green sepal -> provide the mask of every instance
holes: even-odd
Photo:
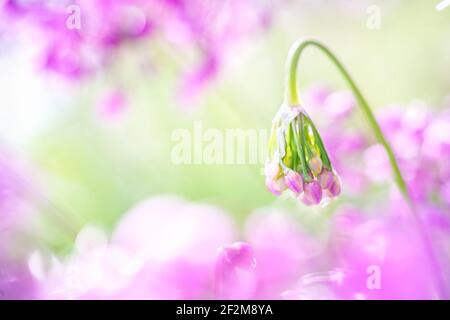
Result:
[[[321,159],[323,167],[329,170],[332,170],[332,165],[320,135],[317,130],[317,129],[312,121],[309,117],[305,116],[305,122],[307,122],[307,129],[309,133],[309,140],[307,141],[309,150],[311,150],[314,156],[318,156]]]
[[[303,116],[301,113],[300,116],[295,118],[291,125],[293,126],[293,129],[296,146],[297,155],[300,161],[301,173],[305,181],[309,181],[311,178],[311,173],[307,165],[304,147],[305,143],[304,144],[303,121]]]

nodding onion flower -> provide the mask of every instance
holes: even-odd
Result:
[[[295,42],[291,49],[287,61],[287,75],[285,100],[273,120],[268,147],[268,158],[265,166],[266,186],[274,195],[280,195],[285,189],[289,189],[306,205],[316,205],[327,199],[337,197],[341,191],[341,181],[338,175],[333,169],[331,162],[321,137],[316,127],[304,108],[298,97],[296,82],[296,71],[301,50],[306,42]]]
[[[269,140],[269,153],[265,168],[266,186],[274,195],[279,195],[288,187],[305,205],[315,205],[321,203],[322,199],[337,197],[341,190],[341,182],[339,177],[333,169],[328,155],[321,138],[313,122],[301,105],[292,106],[284,103],[273,120],[272,128]]]
[[[266,184],[269,190],[276,195],[280,195],[288,187],[301,201],[307,205],[319,204],[324,196],[334,197],[340,194],[341,184],[339,177],[333,169],[321,138],[311,119],[304,110],[297,91],[297,69],[300,57],[305,48],[311,46],[316,48],[320,51],[332,62],[351,89],[361,110],[365,115],[376,139],[384,148],[388,156],[392,170],[394,180],[410,209],[412,218],[417,226],[417,230],[420,235],[429,260],[433,268],[434,284],[439,297],[445,298],[447,294],[443,273],[440,267],[427,231],[420,219],[401,172],[392,148],[386,139],[370,107],[360,90],[344,66],[332,51],[325,45],[315,39],[300,39],[291,46],[287,60],[287,64],[285,100],[274,119],[268,147],[269,155],[265,168]]]

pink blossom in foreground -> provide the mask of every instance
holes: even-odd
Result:
[[[31,170],[21,160],[18,156],[3,149],[0,152],[0,300],[5,299],[32,299],[38,297],[37,292],[37,282],[33,277],[25,261],[22,246],[28,242],[20,241],[26,229],[25,225],[33,215],[34,211],[30,203],[30,192],[34,187],[30,180]]]
[[[318,257],[323,253],[324,247],[323,243],[320,238],[316,238],[306,233],[297,220],[286,212],[278,209],[257,209],[247,220],[245,228],[246,232],[246,241],[252,246],[256,263],[255,272],[258,280],[257,288],[253,294],[252,298],[263,299],[282,299],[281,294],[286,290],[292,287],[302,275],[306,274],[317,268]]]
[[[20,260],[12,257],[10,253],[5,253],[4,251],[0,251],[0,300],[34,299],[39,298],[38,291],[38,283],[28,268],[27,264]]]
[[[247,242],[238,242],[233,224],[225,212],[213,206],[190,203],[176,197],[162,196],[144,201],[129,212],[118,225],[111,240],[99,228],[87,227],[78,235],[73,254],[62,261],[54,258],[47,261],[39,255],[30,258],[33,273],[38,280],[41,298],[77,298],[100,299],[115,298],[138,299],[207,299],[218,298],[229,299],[268,298],[279,299],[283,291],[292,286],[301,274],[311,269],[311,261],[319,252],[315,241],[306,236],[294,220],[278,210],[264,210],[257,212],[249,219],[245,238]]]
[[[394,201],[380,215],[370,216],[358,209],[343,209],[332,219],[331,232],[328,239],[306,234],[294,217],[277,209],[261,209],[253,213],[246,221],[244,233],[240,242],[229,216],[223,210],[209,205],[190,203],[174,196],[160,196],[143,201],[124,216],[111,237],[96,227],[86,226],[77,237],[72,254],[65,258],[58,258],[33,252],[28,261],[29,269],[17,268],[11,270],[31,273],[33,277],[22,277],[24,285],[33,287],[34,296],[43,299],[211,299],[399,299],[423,298],[432,299],[436,297],[430,273],[430,268],[419,239],[405,209]],[[435,239],[442,244],[448,243],[449,222],[437,210],[423,210],[424,221]],[[439,249],[443,271],[449,264],[449,246],[441,245]],[[369,279],[374,270],[381,270],[380,281]]]
[[[295,286],[282,293],[284,299],[348,299],[352,300],[371,299],[434,299],[438,298],[430,264],[418,233],[407,212],[393,204],[393,207],[378,216],[368,217],[368,213],[357,209],[347,208],[340,210],[333,219],[331,233],[327,250],[321,257],[322,265],[313,272],[306,274],[299,278]],[[448,286],[450,279],[447,272],[449,264],[449,252],[448,218],[444,225],[442,220],[438,224],[425,220],[426,225],[432,237],[436,241],[440,264],[445,276],[443,280],[449,294]],[[442,217],[442,213],[438,213],[434,218]],[[441,229],[445,224],[446,230]]]
[[[333,222],[333,229],[330,241],[330,252],[331,264],[343,271],[343,281],[329,283],[337,299],[437,299],[436,289],[433,284],[432,269],[427,257],[420,235],[408,214],[400,216],[382,214],[375,218],[368,218],[361,212],[356,210],[341,213],[337,215]],[[436,230],[432,225],[427,224],[428,230],[434,234]]]
[[[78,236],[76,250],[68,260],[60,263],[61,267],[54,267],[43,280],[44,293],[42,297],[57,298],[74,298],[105,299],[109,298],[148,299],[197,299],[214,298],[213,281],[213,271],[217,250],[220,246],[233,241],[235,231],[232,222],[226,212],[216,207],[202,204],[194,204],[173,196],[160,196],[142,202],[128,212],[119,223],[111,239],[95,228]],[[81,245],[86,242],[93,245]]]
[[[257,276],[254,271],[256,267],[256,261],[254,256],[253,249],[248,243],[239,242],[226,246],[219,249],[215,266],[214,278],[215,292],[215,297],[219,299],[247,299],[252,296],[257,289]]]
[[[314,269],[317,257],[321,254],[323,246],[320,241],[315,240],[307,235],[293,218],[278,209],[259,209],[250,216],[246,224],[246,243],[238,242],[222,247],[219,251],[215,267],[215,278],[216,298],[223,299],[281,299],[284,291],[294,285],[302,275],[307,273]]]

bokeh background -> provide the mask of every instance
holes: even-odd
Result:
[[[329,239],[338,211],[349,207],[368,211],[370,217],[393,211],[388,199],[399,199],[388,173],[383,176],[383,157],[363,116],[351,99],[323,101],[335,91],[346,96],[346,86],[332,64],[313,48],[302,57],[299,70],[299,87],[309,105],[305,106],[326,138],[329,131],[331,150],[350,135],[361,138],[362,146],[330,152],[341,167],[357,170],[343,176],[343,195],[327,207],[307,208],[291,197],[276,198],[266,190],[262,173],[263,164],[177,165],[171,159],[173,131],[182,128],[193,131],[193,123],[200,120],[204,128],[269,130],[271,121],[283,99],[285,59],[290,46],[297,38],[307,36],[319,39],[335,51],[350,71],[380,119],[408,114],[407,120],[420,126],[448,118],[450,85],[450,8],[436,11],[437,1],[349,1],[155,1],[5,1],[0,1],[2,19],[0,23],[0,220],[0,237],[3,266],[2,295],[7,298],[56,298],[46,287],[52,258],[63,264],[76,250],[77,233],[90,225],[107,238],[115,232],[130,209],[149,198],[170,194],[183,198],[187,202],[202,203],[220,208],[235,226],[235,240],[248,241],[249,217],[258,209],[282,211],[298,223],[307,241]],[[430,134],[421,140],[394,138],[399,129],[386,120],[385,127],[397,153],[404,155],[409,182],[431,184],[426,196],[417,196],[420,206],[435,209],[439,222],[449,218],[450,187],[445,183],[447,171],[435,164],[447,162],[450,130],[450,119],[431,131],[443,145],[439,152],[429,146]],[[407,289],[372,298],[437,298],[436,293],[422,289],[432,281],[408,286],[392,279]],[[327,272],[335,267],[331,261],[333,256],[313,247],[314,254],[325,256],[328,262],[310,265],[294,277],[298,280],[310,272]],[[81,29],[72,31],[66,27],[67,6],[80,5]],[[353,113],[338,123],[326,108],[346,102]],[[155,289],[146,298],[190,298]],[[448,231],[444,228],[438,241],[447,248],[439,257],[448,262]],[[153,242],[144,241],[143,246],[170,246],[171,238],[163,237]],[[350,294],[331,289],[337,298],[358,298],[359,289]],[[293,281],[267,297],[274,297],[297,286],[298,281]],[[22,284],[19,276],[9,277],[19,268],[34,285]],[[302,292],[289,298],[320,297],[330,298],[328,294],[309,295]],[[419,261],[426,260],[420,252],[400,261]],[[79,298],[92,291],[93,286],[69,297]],[[148,230],[158,230],[157,220],[152,220]],[[346,248],[348,256],[358,255],[358,250]],[[411,177],[411,167],[425,175]],[[109,292],[95,295],[97,299],[111,297]],[[443,275],[448,276],[448,265],[442,264]],[[293,242],[284,238],[281,245],[288,246]],[[372,24],[379,12],[379,25]],[[210,293],[193,297],[215,297]],[[430,154],[437,157],[430,166]],[[250,293],[241,297],[261,297]],[[219,242],[217,247],[232,244]],[[134,297],[124,292],[121,297]],[[433,178],[426,176],[432,170]]]

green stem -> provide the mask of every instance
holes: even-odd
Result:
[[[289,106],[298,106],[300,102],[297,86],[297,71],[300,57],[305,48],[309,46],[315,47],[327,56],[336,67],[352,91],[357,101],[368,121],[378,142],[383,146],[388,156],[393,173],[395,182],[398,188],[411,209],[413,219],[416,224],[432,267],[435,280],[435,284],[441,298],[445,298],[446,294],[446,290],[444,284],[445,281],[426,229],[421,220],[416,210],[404,179],[400,170],[393,151],[390,145],[386,139],[372,111],[364,97],[352,78],[343,65],[332,52],[332,51],[319,41],[312,39],[300,39],[293,44],[290,49],[287,61],[287,71],[285,99]]]

